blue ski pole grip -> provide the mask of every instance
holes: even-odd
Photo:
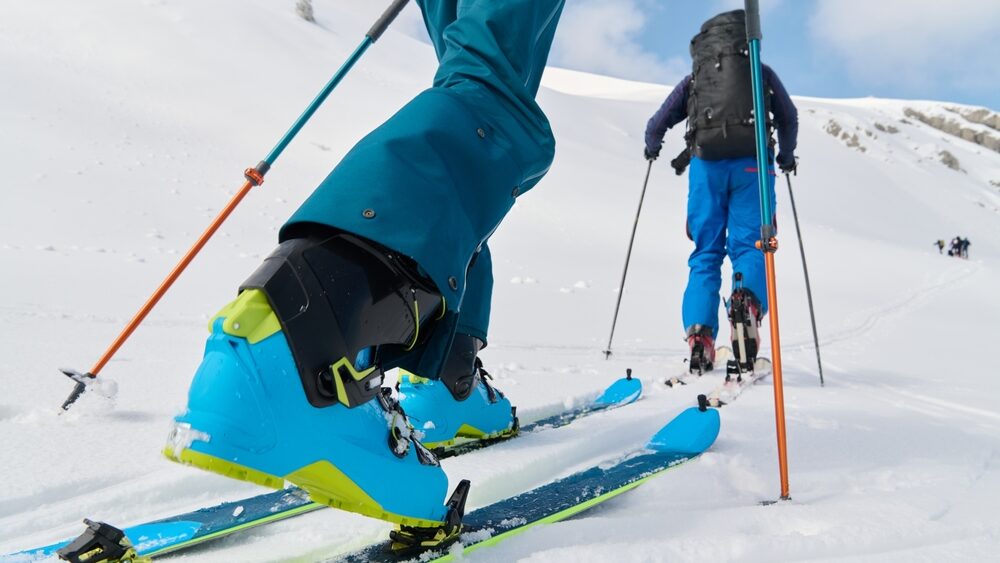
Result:
[[[409,0],[395,0],[386,10],[382,15],[373,25],[366,35],[373,43],[377,41],[407,4]]]
[[[762,39],[762,34],[760,17],[759,4],[759,0],[744,0],[746,17],[746,23],[747,37],[748,41],[757,40]]]

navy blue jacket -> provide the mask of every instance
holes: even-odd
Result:
[[[779,163],[792,161],[797,143],[798,121],[797,110],[786,90],[774,71],[768,65],[762,65],[763,83],[765,89],[770,89],[771,93],[773,121],[776,127],[780,151],[778,158]],[[662,141],[666,131],[687,118],[688,95],[692,76],[688,74],[673,90],[659,109],[648,122],[645,135],[646,151],[651,154],[658,154],[662,146]]]

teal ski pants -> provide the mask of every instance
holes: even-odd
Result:
[[[439,373],[456,329],[486,340],[492,289],[491,261],[486,243],[517,198],[532,188],[546,173],[553,159],[555,143],[547,119],[535,99],[564,0],[418,0],[439,64],[433,84],[355,146],[287,222],[280,232],[280,240],[297,237],[312,224],[326,225],[368,238],[413,258],[434,282],[446,301],[446,316],[436,324],[429,342],[403,357],[383,361],[383,367],[399,366],[432,378]]]

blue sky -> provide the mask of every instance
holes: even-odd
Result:
[[[774,67],[791,94],[824,97],[875,97],[942,100],[984,106],[1000,111],[1000,0],[761,0],[763,33],[762,60]],[[743,6],[742,0],[568,0],[550,62],[559,66],[639,80],[672,84],[689,71],[688,43],[704,20],[722,11]]]

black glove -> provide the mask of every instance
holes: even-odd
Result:
[[[690,147],[686,147],[676,158],[671,161],[671,165],[678,176],[682,175],[689,164],[691,159]]]
[[[654,151],[650,151],[650,150],[647,146],[644,150],[644,156],[646,160],[651,161],[655,161],[659,156],[660,152],[660,148],[658,148]]]
[[[793,155],[786,155],[782,153],[777,156],[776,161],[781,171],[787,174],[795,174],[797,171],[797,158]]]

